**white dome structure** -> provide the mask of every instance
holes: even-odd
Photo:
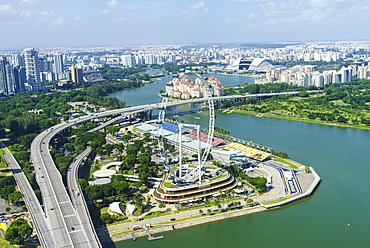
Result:
[[[273,69],[274,67],[271,63],[267,62],[264,58],[239,58],[235,60],[225,69],[237,71],[242,70],[255,70],[259,71],[260,70]]]

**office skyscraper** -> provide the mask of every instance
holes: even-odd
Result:
[[[72,82],[76,83],[80,83],[83,82],[83,70],[80,66],[78,67],[72,66],[70,67],[71,73],[71,78]]]
[[[41,90],[40,69],[38,54],[33,48],[28,48],[23,50],[24,54],[26,67],[26,76],[27,80],[26,89],[30,91],[37,91]]]

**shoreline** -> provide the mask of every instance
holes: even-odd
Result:
[[[233,113],[235,113],[251,115],[260,117],[264,117],[278,119],[294,121],[309,123],[323,125],[336,127],[349,128],[364,130],[370,131],[370,127],[362,126],[350,125],[334,123],[328,123],[316,120],[312,120],[302,119],[291,117],[286,117],[274,115],[267,113],[262,113],[247,111],[246,110],[234,109]],[[260,115],[262,116],[257,116]]]
[[[279,202],[266,205],[263,204],[263,202],[257,206],[239,209],[235,209],[227,212],[222,213],[217,213],[209,215],[200,215],[191,219],[181,221],[166,223],[160,223],[156,226],[148,229],[142,229],[134,231],[125,229],[122,234],[114,234],[108,233],[108,236],[100,237],[101,244],[106,244],[118,242],[135,239],[141,237],[145,237],[150,233],[151,235],[190,227],[228,219],[243,216],[260,212],[273,210],[282,207],[301,201],[313,195],[313,194],[321,182],[321,179],[316,172],[314,168],[310,167],[311,173],[314,177],[312,182],[308,188],[302,193]]]

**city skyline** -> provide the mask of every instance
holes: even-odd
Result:
[[[111,46],[151,44],[218,43],[238,43],[261,42],[290,41],[335,40],[366,40],[370,38],[364,31],[370,18],[367,13],[370,8],[370,3],[365,0],[356,1],[352,0],[302,0],[298,1],[290,0],[232,0],[210,1],[190,1],[180,0],[175,3],[161,0],[146,1],[118,0],[92,1],[26,0],[13,1],[7,0],[0,0],[0,31],[7,38],[2,40],[2,49],[22,49],[28,47],[42,47],[65,46],[79,47],[94,46]]]

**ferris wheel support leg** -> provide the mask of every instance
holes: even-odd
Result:
[[[200,153],[201,149],[200,144],[201,144],[200,139],[200,127],[201,126],[197,125],[197,132],[198,148],[198,165],[199,181],[200,184],[201,180],[201,170],[202,166],[201,157],[201,151]]]
[[[179,139],[178,137],[179,143],[179,177],[181,180],[182,176],[182,158],[183,160],[182,155],[182,137],[181,132],[182,126],[180,122],[178,125],[179,129],[178,136],[179,134]]]

